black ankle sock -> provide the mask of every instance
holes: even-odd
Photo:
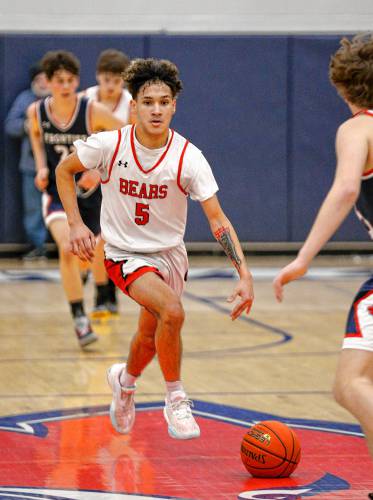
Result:
[[[117,302],[116,293],[116,286],[111,279],[108,279],[107,290],[107,296],[109,301],[113,303],[115,303]]]
[[[96,307],[103,305],[107,302],[108,298],[108,295],[107,284],[96,284],[96,294],[95,303]]]
[[[73,301],[75,302],[70,302],[71,312],[74,318],[76,317],[83,316],[85,315],[83,301]]]

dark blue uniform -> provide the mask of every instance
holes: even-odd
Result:
[[[83,97],[78,98],[76,108],[72,117],[67,125],[63,127],[54,120],[49,108],[50,96],[40,101],[38,112],[38,120],[46,155],[47,163],[49,170],[49,183],[46,189],[48,196],[48,201],[46,205],[47,216],[57,212],[63,211],[62,204],[57,191],[55,171],[58,163],[74,150],[73,141],[80,139],[85,140],[90,133],[89,124],[89,102],[87,98]],[[100,224],[101,190],[99,184],[96,188],[85,193],[77,189],[78,199],[78,204],[81,215],[84,222],[95,235],[100,234]],[[77,174],[76,179],[77,181],[82,174]]]
[[[373,350],[373,276],[361,286],[355,297],[349,312],[346,328],[345,339],[356,339],[358,343],[349,345],[360,349]],[[355,206],[355,210],[356,214],[368,231],[371,238],[373,239],[373,168],[362,175],[361,187],[359,196]],[[369,110],[358,113],[367,115],[373,117],[373,112]]]

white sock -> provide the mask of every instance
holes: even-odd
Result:
[[[167,398],[170,402],[176,399],[182,399],[186,397],[186,394],[183,386],[181,381],[168,382],[166,381],[167,394]]]
[[[120,377],[120,383],[122,387],[131,387],[135,385],[136,379],[139,378],[128,373],[127,372],[126,368],[125,370],[122,370]]]

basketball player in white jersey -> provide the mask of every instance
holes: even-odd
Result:
[[[184,319],[184,311],[180,300],[188,270],[188,262],[183,238],[185,229],[188,197],[200,202],[210,224],[211,230],[230,258],[240,277],[228,301],[239,299],[231,314],[232,319],[249,312],[253,299],[252,281],[235,231],[220,207],[216,194],[218,188],[209,165],[200,150],[168,127],[176,109],[176,98],[182,88],[177,67],[167,60],[139,59],[132,62],[126,72],[124,78],[133,97],[132,106],[136,116],[136,125],[128,126],[117,132],[105,132],[94,135],[85,142],[75,141],[77,151],[64,160],[57,169],[58,189],[68,217],[72,252],[84,258],[92,259],[95,242],[94,235],[83,223],[79,213],[73,181],[74,175],[87,169],[99,170],[101,176],[103,199],[101,217],[102,234],[105,241],[106,264],[109,275],[119,288],[141,306],[138,329],[132,341],[127,363],[113,365],[108,372],[108,382],[114,393],[110,412],[112,424],[118,432],[129,433],[135,421],[134,393],[137,379],[156,354],[165,380],[167,392],[164,413],[170,436],[179,439],[197,438],[201,433],[191,411],[191,403],[182,384],[180,371],[182,348],[180,332]]]
[[[281,271],[274,281],[274,288],[277,299],[282,301],[284,285],[303,276],[306,272],[312,260],[336,231],[354,206],[358,216],[363,222],[373,238],[373,49],[373,35],[357,36],[351,40],[343,39],[340,48],[331,59],[330,68],[330,77],[338,92],[350,109],[352,116],[339,127],[336,138],[337,167],[334,182],[323,203],[308,237],[299,252],[297,258]],[[334,389],[334,394],[338,402],[353,414],[359,421],[364,431],[370,451],[373,457],[373,278],[370,278],[361,288],[354,300],[349,315],[343,347],[339,360]]]
[[[72,53],[65,51],[51,51],[44,56],[41,63],[46,74],[51,96],[30,106],[28,110],[28,116],[30,123],[30,137],[37,171],[35,181],[37,186],[43,193],[43,210],[44,220],[58,247],[60,268],[63,287],[71,309],[76,333],[79,343],[83,347],[97,340],[84,310],[83,295],[78,259],[68,251],[68,228],[67,219],[57,192],[55,170],[59,161],[73,150],[73,143],[77,138],[84,139],[93,131],[118,129],[123,123],[111,114],[107,108],[99,103],[91,102],[85,97],[79,97],[76,92],[79,82],[79,61]],[[79,207],[87,224],[98,239],[100,234],[100,215],[101,195],[99,181],[91,172],[77,176],[77,185],[79,192]],[[96,296],[106,303],[107,278],[103,260],[103,248],[97,245],[93,268],[96,287]]]
[[[130,62],[126,54],[116,49],[107,49],[100,53],[96,66],[96,77],[98,85],[87,88],[83,93],[88,98],[102,103],[120,120],[125,124],[133,123],[133,118],[131,114],[130,102],[132,98],[128,90],[124,87],[123,74]],[[118,313],[118,308],[115,285],[109,277],[108,283],[107,296],[107,301],[105,305],[100,304],[96,304],[92,314],[93,318],[105,317],[107,311],[114,315]]]

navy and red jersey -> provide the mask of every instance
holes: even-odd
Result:
[[[78,97],[75,109],[68,123],[64,125],[56,122],[50,108],[50,97],[47,97],[39,102],[37,116],[42,139],[44,145],[49,173],[49,183],[46,190],[52,196],[55,201],[60,201],[59,199],[56,182],[55,170],[60,161],[67,157],[71,152],[75,151],[73,144],[76,140],[80,139],[85,141],[91,132],[90,127],[90,101],[85,97]],[[92,204],[101,203],[101,191],[99,185],[96,190],[90,192],[88,196],[78,195],[80,199],[79,201],[86,205],[92,206]],[[76,180],[78,180],[81,174],[76,174]]]

